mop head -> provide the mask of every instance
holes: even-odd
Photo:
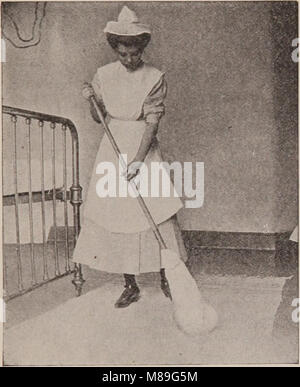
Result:
[[[179,328],[186,333],[190,335],[199,335],[211,332],[216,326],[218,322],[218,317],[214,308],[205,302],[194,279],[186,267],[183,261],[179,258],[177,254],[170,250],[166,249],[162,251],[162,265],[165,269],[166,274],[173,299],[174,313],[174,318]]]

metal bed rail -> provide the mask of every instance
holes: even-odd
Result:
[[[8,106],[2,106],[2,114],[10,116],[13,139],[13,160],[14,192],[3,196],[3,206],[14,206],[16,230],[16,247],[18,291],[12,294],[8,294],[6,270],[4,264],[4,294],[5,300],[9,300],[34,289],[44,284],[74,272],[74,277],[72,281],[75,287],[77,297],[81,294],[84,281],[80,264],[74,263],[74,267],[71,271],[70,260],[70,242],[76,243],[80,230],[80,206],[82,202],[82,189],[79,183],[79,145],[77,129],[71,120],[66,118],[22,109]],[[29,229],[30,243],[29,242],[31,282],[30,286],[24,286],[20,234],[20,204],[28,204]],[[28,187],[28,192],[19,192],[17,136],[20,130],[18,124],[23,122],[25,124],[26,134],[25,138],[27,151]],[[41,203],[42,235],[42,245],[43,279],[38,281],[36,273],[36,259],[34,245],[35,241],[34,228],[33,203]],[[32,191],[32,129],[35,124],[39,129],[40,178],[41,186],[41,191]],[[45,205],[47,201],[52,201],[52,215],[54,234],[53,249],[54,271],[53,276],[49,275],[48,264],[48,258],[45,252],[47,246],[46,229]],[[63,272],[59,264],[57,230],[57,201],[63,202],[65,266]],[[45,130],[51,130],[51,140],[52,185],[51,189],[45,189],[45,149],[44,136]],[[56,135],[58,130],[62,130],[62,146],[63,150],[62,161],[62,167],[63,185],[57,188],[56,163],[57,150],[56,145]],[[72,168],[72,184],[68,190],[67,183],[67,131],[71,135]],[[72,205],[74,237],[71,241],[68,214],[68,201]]]

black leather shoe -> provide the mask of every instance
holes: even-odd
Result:
[[[132,302],[136,302],[139,300],[140,296],[140,291],[138,287],[137,286],[133,286],[129,285],[131,286],[125,286],[125,289],[118,300],[116,301],[115,306],[117,308],[124,308],[129,306]]]
[[[172,302],[172,297],[171,292],[170,290],[168,281],[165,279],[161,279],[161,288],[164,294],[168,299],[169,297]]]

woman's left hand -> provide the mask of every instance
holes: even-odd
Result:
[[[123,176],[125,176],[126,180],[129,181],[135,177],[136,177],[140,170],[143,164],[143,161],[133,159],[127,166],[127,171],[123,173]]]

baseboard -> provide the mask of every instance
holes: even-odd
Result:
[[[240,232],[229,232],[207,231],[188,230],[182,232],[186,245],[192,248],[207,249],[246,250],[269,251],[275,251],[278,242],[289,238],[288,237],[289,233],[262,233]]]
[[[56,229],[56,241],[59,242],[64,242],[66,239],[66,228],[63,226],[57,226]],[[47,242],[49,243],[53,243],[55,238],[55,229],[53,225],[50,229],[48,236]],[[74,232],[75,230],[73,226],[70,226],[67,228],[68,232],[68,236],[70,243],[73,243],[74,241],[74,237],[75,233]]]
[[[259,276],[288,276],[294,274],[298,267],[298,244],[294,243],[289,240],[290,232],[274,233],[252,233],[230,232],[223,232],[201,231],[192,230],[182,232],[184,241],[188,254],[190,263],[190,267],[197,271],[199,270],[222,275],[229,274],[233,275],[237,274]]]

